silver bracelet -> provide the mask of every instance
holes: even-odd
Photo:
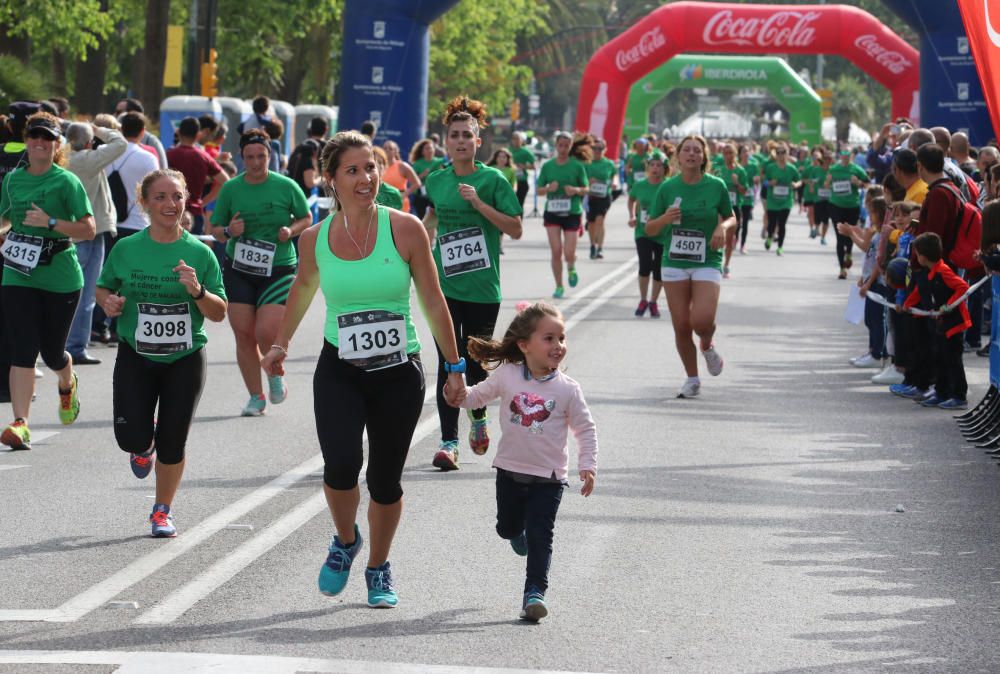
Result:
[[[278,349],[281,353],[287,357],[288,353],[288,352],[285,348],[280,346],[281,345],[273,344],[270,346],[271,350]]]

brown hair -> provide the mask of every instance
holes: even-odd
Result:
[[[388,166],[389,163],[388,156],[382,148],[378,146],[373,146],[372,150],[376,160],[377,165],[380,161],[382,165]]]
[[[556,142],[562,138],[568,138],[571,142],[569,156],[577,159],[583,162],[590,162],[593,158],[593,151],[591,146],[595,139],[590,134],[577,132],[571,135],[569,132],[561,131],[555,135]]]
[[[264,122],[263,127],[269,137],[274,140],[279,140],[282,136],[284,132],[284,123],[278,118],[272,118],[271,120]]]
[[[701,146],[703,153],[703,159],[701,167],[701,170],[704,174],[708,172],[709,157],[708,144],[705,138],[698,134],[692,134],[683,138],[676,146],[676,159],[679,160],[680,154],[684,144],[690,140],[694,140]]]
[[[473,120],[477,133],[479,129],[487,128],[487,108],[485,104],[480,101],[463,96],[456,96],[447,105],[442,121],[446,128],[454,122]]]
[[[471,357],[487,369],[494,369],[503,363],[524,363],[525,357],[518,345],[518,341],[529,340],[543,316],[550,316],[558,320],[563,320],[562,314],[556,307],[544,302],[538,302],[529,306],[515,316],[501,340],[485,339],[474,337],[468,338],[468,351]]]
[[[889,194],[894,205],[899,202],[905,199],[906,189],[899,182],[892,172],[888,172],[883,179],[882,184],[885,191]]]
[[[868,206],[868,210],[873,220],[877,222],[884,225],[888,208],[888,201],[884,196],[880,195],[872,197]]]
[[[981,243],[980,247],[983,252],[989,252],[1000,243],[1000,201],[995,201],[986,204],[982,212],[982,230]]]
[[[337,133],[326,142],[320,160],[320,164],[323,174],[332,180],[339,166],[343,154],[348,150],[356,148],[367,148],[374,153],[372,143],[369,137],[355,131],[343,131]],[[334,207],[339,209],[339,201],[334,191],[330,189]]]
[[[25,123],[24,137],[27,138],[27,124],[34,119],[45,119],[54,125],[57,130],[61,129],[62,120],[48,112],[41,111],[33,114],[28,117]],[[53,159],[53,164],[63,167],[67,165],[68,161],[68,157],[64,145],[55,140],[58,144]]]
[[[187,190],[186,181],[183,174],[179,171],[167,168],[168,169],[157,169],[145,175],[142,180],[136,187],[141,201],[146,202],[149,196],[149,190],[152,184],[157,180],[165,177],[175,180],[181,184],[185,197],[185,201],[187,201]]]
[[[423,138],[412,146],[409,159],[411,164],[422,159],[424,147],[429,144],[433,147],[435,142],[428,138]]]
[[[254,128],[243,132],[239,138],[240,155],[242,156],[244,150],[247,145],[254,144],[261,144],[267,149],[269,157],[271,153],[271,146],[270,144],[271,138],[269,134],[260,128]]]
[[[940,261],[943,255],[943,249],[941,239],[939,235],[933,232],[926,232],[916,237],[913,243],[916,252],[924,257],[929,261],[933,263]]]

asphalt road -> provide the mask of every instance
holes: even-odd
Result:
[[[611,210],[605,261],[580,261],[581,284],[559,302],[569,320],[567,372],[581,383],[598,424],[601,449],[596,493],[585,500],[574,481],[559,514],[549,593],[550,617],[537,626],[517,621],[524,564],[494,532],[495,504],[491,460],[462,451],[460,472],[442,475],[429,466],[438,438],[434,402],[428,402],[404,475],[405,514],[391,557],[402,603],[395,611],[367,609],[362,574],[356,572],[344,594],[334,600],[318,594],[315,581],[333,528],[322,498],[310,379],[321,344],[322,304],[317,299],[292,344],[289,400],[256,420],[237,417],[245,399],[228,324],[210,326],[208,384],[190,437],[187,474],[173,512],[181,534],[174,540],[150,540],[146,519],[152,503],[152,482],[135,480],[113,438],[110,389],[114,350],[94,349],[105,363],[80,369],[83,409],[73,428],[58,425],[54,377],[42,379],[31,425],[36,436],[53,433],[30,452],[0,454],[0,672],[479,672],[534,670],[605,672],[996,671],[1000,668],[1000,492],[995,462],[964,442],[949,415],[893,397],[846,362],[865,350],[865,332],[843,321],[848,282],[838,281],[834,248],[808,239],[802,216],[793,215],[784,258],[763,252],[757,220],[752,226],[749,256],[735,258],[733,278],[723,283],[717,344],[727,363],[720,378],[704,377],[700,399],[674,399],[683,378],[668,319],[635,319],[634,251],[621,200]],[[551,287],[542,221],[528,218],[524,240],[506,243],[502,326],[518,300],[548,297]],[[973,401],[986,391],[986,361],[966,358]],[[420,318],[424,347],[432,354],[430,336]]]

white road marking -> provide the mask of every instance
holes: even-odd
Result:
[[[0,471],[17,469],[18,468],[22,468],[29,467],[28,465],[0,465]]]
[[[354,674],[583,674],[578,672],[556,672],[552,670],[522,669],[464,666],[434,665],[329,659],[196,653],[97,651],[29,651],[8,650],[0,652],[0,664],[117,665],[116,674],[295,674],[299,672]]]
[[[137,618],[135,624],[169,624],[288,537],[318,514],[326,510],[327,506],[323,493],[319,493],[305,501],[254,537],[217,562]],[[606,287],[604,291],[572,316],[567,322],[566,328],[567,332],[577,325],[610,299],[627,284],[633,282],[632,275],[627,275],[609,287],[605,286],[610,279],[635,266],[631,260],[595,283],[590,288]],[[438,418],[435,413],[417,425],[411,446],[420,442],[438,427]],[[428,387],[427,400],[434,397],[434,388]]]

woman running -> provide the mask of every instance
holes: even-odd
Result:
[[[639,303],[634,313],[636,317],[642,317],[648,309],[651,318],[660,318],[658,300],[662,286],[661,266],[663,249],[662,236],[653,236],[647,233],[645,227],[658,190],[664,179],[666,163],[665,158],[659,151],[653,151],[649,155],[644,168],[646,178],[634,184],[628,199],[629,226],[634,228],[635,243],[639,261],[638,282],[640,293]],[[650,287],[650,275],[654,278]]]
[[[529,190],[529,172],[534,171],[536,160],[534,153],[528,148],[524,146],[525,136],[520,132],[515,131],[511,137],[511,153],[516,172],[517,183],[516,192],[520,206],[523,210],[524,201]]]
[[[705,172],[708,160],[706,141],[700,136],[688,136],[680,144],[677,152],[680,174],[664,182],[657,192],[646,228],[647,235],[658,236],[666,227],[661,271],[674,330],[676,347],[688,377],[677,396],[686,399],[700,394],[696,345],[693,338],[697,334],[708,371],[713,377],[722,373],[723,359],[716,349],[713,340],[716,329],[715,320],[721,285],[723,250],[728,232],[736,223],[726,186],[722,180]]]
[[[426,186],[429,205],[424,225],[436,234],[437,244],[433,252],[439,283],[448,307],[460,356],[466,357],[469,337],[492,340],[502,297],[500,284],[499,261],[500,235],[506,234],[517,240],[522,235],[521,208],[511,183],[498,171],[475,160],[476,153],[481,144],[480,130],[486,126],[487,110],[481,102],[457,96],[448,105],[443,120],[446,132],[445,147],[453,164],[430,175]],[[449,376],[445,355],[438,349],[437,405],[441,431],[441,442],[431,464],[444,471],[459,469],[458,448],[459,410],[447,403],[443,390]],[[469,446],[475,454],[484,455],[490,446],[485,408],[470,410]],[[484,381],[487,375],[478,362],[468,359],[466,378],[470,385]]]
[[[0,435],[0,442],[16,450],[32,448],[28,419],[35,386],[35,365],[38,355],[58,377],[59,419],[63,425],[73,424],[79,413],[78,379],[65,346],[84,282],[72,239],[92,241],[97,230],[92,207],[80,179],[62,167],[60,121],[50,113],[39,112],[28,118],[24,134],[27,165],[7,174],[0,195],[0,230],[7,232],[0,248],[4,261],[1,299],[6,309],[3,313],[11,365],[9,383],[14,420]]]
[[[406,162],[402,160],[398,144],[390,140],[383,142],[383,148],[388,158],[389,163],[385,171],[381,175],[381,180],[391,185],[401,192],[404,198],[403,211],[410,212],[410,196],[417,192],[421,189],[422,183],[413,168]]]
[[[506,148],[500,148],[495,151],[486,165],[495,168],[500,171],[512,186],[512,188],[516,188],[517,183],[516,170],[513,165],[513,161],[512,156]]]
[[[369,137],[353,132],[340,132],[327,142],[321,159],[322,171],[333,194],[336,212],[303,233],[300,240],[300,264],[277,339],[260,365],[270,376],[281,376],[291,340],[318,289],[322,290],[326,304],[325,338],[314,378],[314,408],[320,447],[324,458],[324,491],[336,531],[318,578],[319,591],[331,597],[344,591],[352,564],[363,543],[356,521],[360,500],[358,477],[363,464],[363,433],[367,430],[368,446],[367,488],[371,496],[368,508],[370,547],[365,575],[370,607],[394,607],[398,600],[388,558],[402,511],[401,475],[423,402],[425,388],[419,341],[411,315],[410,290],[413,284],[431,330],[448,363],[450,394],[463,395],[465,362],[459,357],[448,309],[438,283],[438,277],[425,229],[416,217],[375,204],[380,180]]]
[[[857,225],[860,218],[861,196],[860,190],[869,180],[867,172],[852,161],[851,151],[843,148],[839,153],[839,162],[829,168],[824,187],[831,189],[830,204],[830,217],[834,225],[837,239],[837,254],[840,271],[838,278],[842,280],[847,278],[848,270],[852,265],[853,242],[850,237],[841,233],[837,227],[841,223]]]
[[[739,163],[744,171],[743,191],[739,204],[739,223],[740,255],[746,255],[746,241],[749,229],[749,224],[752,220],[756,189],[760,181],[760,167],[751,152],[751,146],[742,143],[738,148],[738,155]],[[734,212],[737,207],[734,203]]]
[[[833,191],[826,184],[826,180],[832,161],[832,154],[825,148],[820,148],[820,163],[813,174],[813,179],[817,181],[816,196],[814,207],[814,219],[821,245],[827,245],[826,236],[828,232],[830,223],[830,199]]]
[[[568,268],[569,287],[575,287],[579,280],[575,265],[577,242],[581,229],[582,197],[588,193],[589,181],[584,164],[592,158],[589,135],[579,135],[575,137],[567,132],[559,132],[556,136],[556,156],[544,163],[539,173],[537,193],[546,196],[544,221],[550,247],[552,272],[555,282],[554,298],[562,298],[566,292],[563,283],[563,258]]]
[[[730,279],[730,269],[732,254],[735,247],[738,231],[744,227],[741,223],[742,211],[739,207],[740,200],[745,192],[746,175],[744,170],[737,162],[737,152],[735,146],[730,142],[722,146],[721,154],[723,161],[719,175],[726,184],[737,225],[727,232],[723,268],[723,279]]]
[[[766,208],[767,212],[767,237],[765,241],[765,249],[770,251],[776,233],[777,235],[777,255],[781,256],[783,252],[787,221],[794,203],[793,191],[800,179],[800,175],[796,168],[788,162],[788,147],[786,143],[782,142],[775,147],[775,160],[765,168],[764,174],[769,182]]]
[[[605,236],[605,217],[610,207],[612,200],[612,194],[617,188],[617,169],[615,163],[604,155],[606,144],[602,139],[595,139],[592,145],[593,157],[590,163],[585,166],[589,182],[589,190],[587,202],[587,214],[588,232],[590,240],[590,259],[603,259],[603,244]]]
[[[824,170],[822,166],[822,152],[817,149],[812,152],[809,165],[804,168],[801,173],[803,185],[803,202],[805,207],[810,228],[810,238],[815,239],[819,234],[816,222],[816,212],[815,205],[818,198],[818,189],[822,184]]]
[[[384,182],[380,182],[379,189],[375,200],[377,204],[398,210],[403,210],[403,198],[401,193],[394,187]],[[388,159],[386,154],[383,149],[374,145],[372,149],[374,154],[377,168],[381,176],[383,174],[388,164]]]
[[[187,191],[183,173],[168,169],[159,169],[146,175],[139,188],[139,204],[149,214],[150,226],[116,245],[110,253],[98,282],[97,300],[109,317],[118,317],[120,339],[113,377],[113,412],[115,436],[119,447],[130,454],[131,472],[140,479],[146,478],[155,464],[156,476],[155,499],[150,519],[152,537],[173,537],[177,534],[170,511],[182,478],[188,434],[205,383],[206,369],[204,318],[220,323],[225,318],[227,305],[220,268],[214,251],[181,227]]]
[[[312,215],[303,192],[293,180],[269,170],[271,148],[268,136],[258,128],[242,133],[239,148],[246,171],[225,184],[220,191],[211,220],[215,239],[226,244],[226,257],[223,274],[229,303],[228,308],[229,321],[235,337],[237,362],[250,397],[240,414],[246,418],[263,415],[266,407],[261,378],[260,359],[273,343],[285,311],[285,304],[296,273],[297,255],[292,240],[312,224]],[[268,398],[271,404],[281,404],[287,396],[287,387],[282,376],[268,377]]]

